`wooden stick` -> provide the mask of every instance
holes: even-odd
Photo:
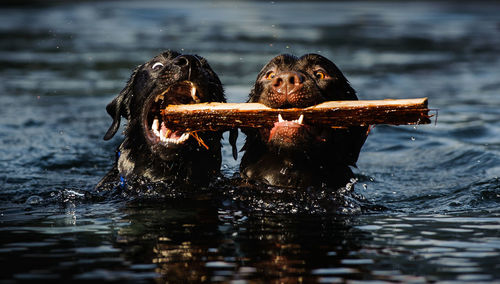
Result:
[[[419,98],[417,99],[380,100],[338,101],[330,101],[306,108],[272,109],[262,104],[256,103],[209,103],[178,105],[170,105],[162,110],[163,120],[168,128],[181,129],[187,131],[222,130],[233,128],[249,128],[272,127],[278,120],[278,113],[286,120],[297,120],[300,115],[304,116],[303,123],[309,125],[320,125],[334,127],[365,126],[379,124],[401,125],[406,124],[426,124],[430,123],[429,109],[427,107],[427,98]]]

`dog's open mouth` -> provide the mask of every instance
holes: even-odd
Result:
[[[280,115],[278,115],[278,119],[270,130],[268,130],[268,138],[267,142],[282,147],[296,147],[308,142],[325,142],[326,137],[329,133],[327,128],[318,127],[310,125],[304,122],[304,115],[301,114],[296,120],[286,120]]]
[[[191,135],[190,133],[167,128],[162,118],[161,110],[166,108],[169,105],[200,103],[200,94],[194,83],[190,81],[184,81],[170,86],[166,90],[159,94],[152,96],[146,105],[145,112],[145,125],[146,135],[153,144],[159,144],[168,147],[182,144],[188,140]]]
[[[292,144],[298,139],[299,139],[305,135],[308,127],[307,125],[303,124],[304,117],[302,114],[297,120],[285,120],[279,113],[278,117],[278,121],[274,123],[274,125],[269,134],[269,142],[273,141],[278,142],[281,144]]]

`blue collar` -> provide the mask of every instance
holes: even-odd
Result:
[[[121,189],[125,189],[126,185],[126,179],[122,176],[120,176],[120,181],[119,186]]]

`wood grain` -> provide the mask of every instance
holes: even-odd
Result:
[[[258,103],[209,103],[178,105],[170,105],[162,110],[163,120],[169,128],[191,131],[216,130],[223,130],[233,128],[250,128],[271,127],[278,120],[278,113],[286,120],[297,120],[300,115],[304,116],[303,123],[309,125],[318,125],[334,127],[365,126],[379,124],[401,125],[416,124],[430,124],[430,118],[427,98],[412,99],[370,100],[346,101],[330,101],[306,108],[273,109]]]

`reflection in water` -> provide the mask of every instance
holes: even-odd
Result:
[[[217,209],[209,202],[182,200],[182,203],[171,202],[147,204],[138,203],[128,206],[124,209],[125,217],[130,225],[118,231],[117,244],[122,247],[127,257],[134,261],[141,260],[145,263],[151,263],[155,265],[154,271],[163,279],[173,283],[180,282],[185,280],[194,281],[206,280],[209,275],[205,265],[211,258],[210,250],[219,246],[222,236],[218,229]]]
[[[257,279],[272,282],[308,282],[312,281],[331,282],[368,279],[390,281],[424,283],[435,278],[425,276],[434,275],[440,279],[485,280],[498,279],[497,260],[500,255],[500,242],[487,242],[499,228],[499,218],[476,218],[455,216],[425,215],[360,216],[320,215],[258,215],[248,216],[241,212],[215,206],[209,201],[194,201],[181,204],[139,204],[125,207],[124,212],[129,225],[119,230],[116,242],[118,246],[126,252],[125,258],[134,261],[141,260],[145,263],[153,263],[157,279],[161,282],[196,281],[225,281],[242,279],[247,280]],[[461,241],[456,241],[457,234],[461,234]]]
[[[327,272],[335,272],[343,275],[350,274],[349,278],[358,278],[362,269],[348,267],[352,264],[357,265],[367,262],[351,257],[352,253],[360,249],[369,235],[351,226],[351,217],[341,216],[309,216],[295,215],[267,216],[263,215],[245,216],[242,211],[223,210],[210,206],[210,202],[197,201],[187,204],[184,200],[182,206],[176,205],[155,204],[153,207],[143,204],[126,207],[125,212],[130,225],[118,231],[117,243],[125,250],[127,257],[133,260],[143,259],[147,263],[157,264],[155,271],[164,281],[175,282],[186,280],[195,281],[223,281],[238,279],[261,279],[265,281],[298,281],[316,278]],[[326,267],[322,271],[317,267]]]
[[[91,203],[72,201],[62,203],[58,206],[26,205],[25,209],[11,208],[2,210],[3,221],[0,227],[0,265],[5,268],[2,277],[12,279],[56,279],[129,281],[136,282],[155,280],[159,282],[208,281],[254,280],[268,282],[342,282],[350,280],[373,280],[424,283],[436,280],[494,281],[500,278],[497,261],[500,256],[500,243],[498,239],[500,215],[493,212],[486,218],[483,213],[469,214],[428,215],[384,213],[343,216],[331,214],[271,214],[238,210],[229,205],[218,204],[213,200],[178,200]]]

